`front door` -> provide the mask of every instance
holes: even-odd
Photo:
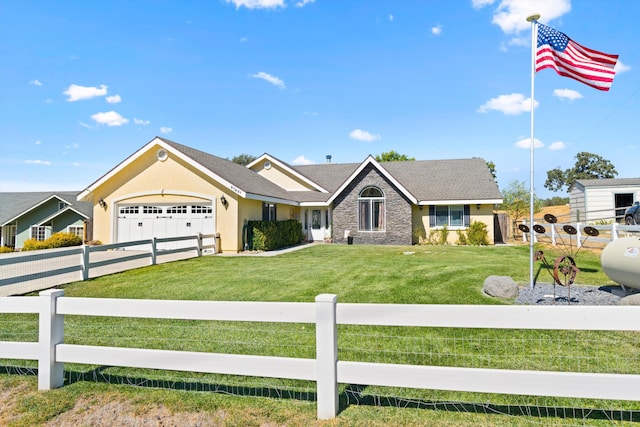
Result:
[[[313,241],[323,241],[329,235],[328,230],[328,226],[326,217],[327,213],[327,209],[313,209],[311,212],[311,222],[309,226],[311,232],[311,236]]]

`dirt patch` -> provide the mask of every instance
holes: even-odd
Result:
[[[0,426],[4,426],[8,424],[19,417],[17,410],[17,401],[16,397],[28,393],[30,390],[30,386],[26,382],[15,386],[5,387],[0,384]]]
[[[213,414],[209,413],[174,413],[162,405],[147,406],[138,406],[126,401],[115,401],[100,403],[81,398],[72,409],[49,421],[46,426],[54,427],[96,426],[127,427],[133,426],[140,427],[154,427],[158,426],[169,427],[187,426],[212,427],[224,425],[226,416],[225,411],[219,411]]]

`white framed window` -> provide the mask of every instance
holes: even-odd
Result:
[[[82,226],[69,226],[68,229],[68,233],[75,235],[82,238],[84,237],[84,227]]]
[[[212,212],[212,208],[211,206],[203,205],[191,205],[191,213],[194,214],[211,214]]]
[[[267,202],[263,203],[263,207],[262,220],[265,221],[275,221],[277,218],[277,211],[276,204],[272,203],[265,203]]]
[[[385,198],[383,193],[378,187],[368,187],[361,191],[358,200],[358,231],[385,231]]]
[[[143,214],[162,214],[163,210],[161,207],[157,206],[143,206]]]
[[[167,213],[170,214],[186,214],[187,212],[187,206],[185,205],[179,205],[181,206],[176,206],[168,207],[167,209]]]
[[[60,201],[58,205],[58,210],[60,210],[64,209],[69,205],[66,202]]]
[[[120,208],[120,214],[138,214],[139,212],[139,206],[125,206]]]
[[[31,228],[31,232],[30,237],[35,240],[42,241],[46,240],[47,236],[47,227],[45,226],[32,226]]]
[[[443,205],[433,206],[433,205],[429,207],[430,213],[430,227],[441,228],[445,227],[450,228],[464,228],[470,226],[470,205]]]

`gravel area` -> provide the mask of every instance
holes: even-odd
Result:
[[[573,284],[570,288],[557,285],[555,287],[555,301],[554,298],[554,286],[550,283],[537,283],[532,290],[529,285],[520,287],[518,296],[515,300],[515,304],[531,305],[617,305],[621,297],[612,292],[620,287],[612,286],[603,286],[599,287]],[[568,298],[570,290],[570,302]]]

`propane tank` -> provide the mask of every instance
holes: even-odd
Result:
[[[612,280],[623,286],[640,290],[640,237],[624,237],[610,242],[603,250],[601,256],[601,264],[606,275]]]

